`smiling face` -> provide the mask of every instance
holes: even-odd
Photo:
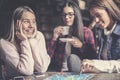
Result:
[[[103,8],[93,7],[95,8],[91,8],[90,10],[90,14],[94,17],[94,19],[98,24],[100,27],[104,29],[108,27],[111,22],[110,18],[106,10]]]
[[[34,15],[35,14],[33,14],[30,12],[24,12],[21,18],[22,26],[22,30],[26,37],[30,38],[34,36],[33,35],[36,29],[36,19]]]
[[[64,7],[62,15],[62,19],[63,19],[65,25],[69,26],[73,25],[75,14],[74,16],[74,11],[72,7],[67,6],[65,7]]]

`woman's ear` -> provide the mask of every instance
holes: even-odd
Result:
[[[16,31],[20,31],[20,28],[18,27],[16,27]]]

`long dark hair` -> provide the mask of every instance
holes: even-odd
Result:
[[[74,22],[72,26],[70,28],[70,35],[72,35],[79,38],[81,41],[82,43],[84,40],[84,36],[83,27],[83,23],[81,14],[80,7],[77,5],[79,4],[77,4],[71,0],[66,0],[64,4],[61,8],[61,14],[63,10],[66,6],[71,7],[73,8],[75,15]]]

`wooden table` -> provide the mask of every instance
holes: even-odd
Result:
[[[96,76],[91,79],[92,80],[120,80],[120,73],[99,73],[95,75]]]
[[[95,76],[90,80],[120,80],[120,73],[99,73],[95,74]],[[45,78],[53,75],[59,72],[47,72],[43,75],[35,78],[37,79],[35,80],[41,80],[45,79]],[[74,73],[72,74],[76,74],[78,73]]]

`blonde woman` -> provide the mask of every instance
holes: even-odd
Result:
[[[37,31],[36,18],[34,13],[33,10],[26,6],[20,6],[22,7],[18,7],[14,12],[12,17],[12,21],[11,25],[9,33],[8,31],[8,36],[6,38],[2,38],[0,41],[0,57],[3,62],[4,62],[6,73],[5,75],[6,79],[7,80],[14,77],[14,76],[25,75],[30,75],[34,74],[34,71],[41,73],[47,72],[46,71],[50,62],[50,58],[48,54],[47,53],[46,49],[45,40],[43,34],[39,31]]]

